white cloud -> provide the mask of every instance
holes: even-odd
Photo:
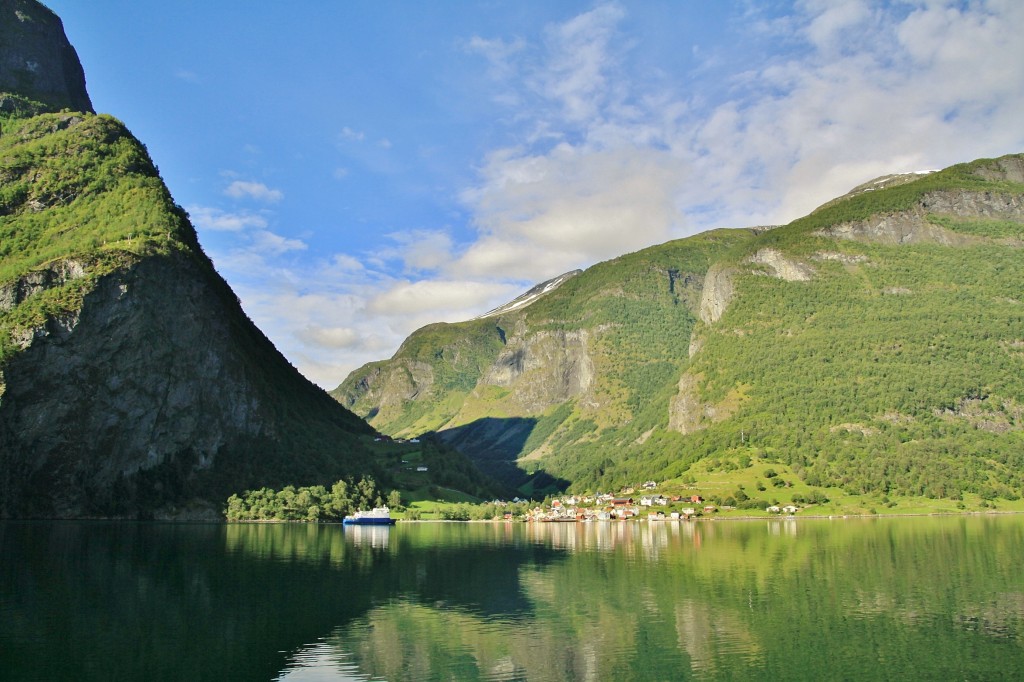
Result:
[[[363,264],[357,259],[347,254],[336,254],[331,258],[332,268],[338,271],[345,272],[361,272],[365,270]]]
[[[263,216],[249,212],[227,212],[217,208],[200,206],[191,206],[187,209],[193,223],[200,229],[216,231],[238,232],[250,228],[263,228],[267,227],[267,221]]]
[[[356,141],[358,142],[364,140],[365,136],[365,132],[354,130],[346,126],[341,130],[340,137],[344,140]]]
[[[266,230],[262,230],[252,233],[252,244],[251,249],[258,253],[270,255],[281,255],[290,251],[300,251],[308,248],[306,244],[302,241],[297,239],[287,238]]]
[[[349,327],[322,327],[310,324],[296,332],[296,336],[304,343],[310,346],[335,350],[352,348],[357,346],[360,340],[359,332]]]
[[[450,234],[443,230],[410,230],[410,231],[391,233],[386,236],[398,245],[392,248],[383,249],[374,254],[379,261],[400,260],[407,272],[438,270],[450,264],[453,258],[454,244]]]
[[[236,180],[229,185],[224,191],[225,195],[236,199],[249,198],[262,202],[273,203],[279,202],[284,196],[280,190],[270,188],[266,185],[258,182]]]
[[[544,68],[535,74],[537,87],[547,99],[558,102],[561,106],[562,114],[567,120],[575,122],[588,122],[601,114],[601,107],[617,84],[609,82],[607,71],[617,63],[610,51],[617,23],[626,15],[617,4],[605,4],[559,25],[549,26],[546,32],[547,59]]]
[[[495,273],[522,279],[540,280],[642,247],[667,240],[681,220],[674,199],[685,178],[685,170],[663,151],[628,147],[594,150],[562,144],[545,154],[531,155],[505,149],[494,154],[482,170],[482,185],[466,192],[464,199],[471,208],[482,237],[453,265],[453,271],[476,275]]]
[[[366,309],[369,313],[389,317],[404,317],[430,311],[431,315],[439,315],[431,321],[451,321],[469,319],[496,299],[511,295],[513,299],[520,292],[520,288],[498,283],[490,283],[468,280],[420,280],[420,281],[396,281],[390,288],[375,295],[366,303]]]

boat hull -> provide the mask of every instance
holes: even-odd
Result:
[[[387,526],[394,525],[396,521],[395,519],[385,518],[351,518],[347,517],[342,520],[343,525],[354,525]]]

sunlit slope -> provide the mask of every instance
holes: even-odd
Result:
[[[355,371],[333,394],[384,431],[409,434],[436,429],[507,480],[526,486],[561,482],[578,489],[686,477],[690,464],[703,459],[720,468],[742,467],[759,456],[789,465],[811,485],[843,486],[853,491],[955,497],[964,491],[1001,496],[1019,495],[1024,482],[1024,160],[1015,155],[862,188],[791,224],[767,231],[723,230],[659,246],[592,267],[517,315],[427,328],[411,336],[394,358]],[[547,473],[528,480],[523,471]]]

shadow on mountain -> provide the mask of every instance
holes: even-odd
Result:
[[[526,452],[527,443],[538,423],[538,419],[518,417],[504,418],[485,417],[464,425],[438,432],[438,436],[444,443],[468,456],[480,470],[506,486],[523,494],[534,497],[565,490],[570,482],[554,477],[540,469],[528,470],[521,467],[517,460]]]

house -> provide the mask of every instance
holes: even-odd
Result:
[[[654,504],[653,500],[654,500],[653,496],[642,496],[640,500],[640,506],[651,506]]]
[[[777,505],[771,505],[766,508],[766,512],[771,513],[776,513],[776,514],[781,512],[781,508]]]
[[[717,508],[713,505],[707,505],[703,507],[703,512],[706,513],[713,513],[717,511]]]
[[[680,512],[685,516],[693,516],[696,512],[695,508],[689,507],[687,508],[683,508]]]
[[[690,497],[690,501],[695,504],[703,503],[704,499],[701,495],[699,495],[695,494]]]
[[[630,506],[634,504],[634,500],[630,497],[631,498],[615,498],[611,500],[612,505],[616,507],[621,507]]]
[[[417,472],[426,472],[428,471],[428,467],[426,466],[417,466],[416,469]]]
[[[647,481],[642,484],[642,488],[646,490],[652,490],[657,487],[657,483],[654,481]]]
[[[799,511],[799,507],[792,505],[788,505],[784,507],[783,506],[782,511],[787,514],[793,514]]]

